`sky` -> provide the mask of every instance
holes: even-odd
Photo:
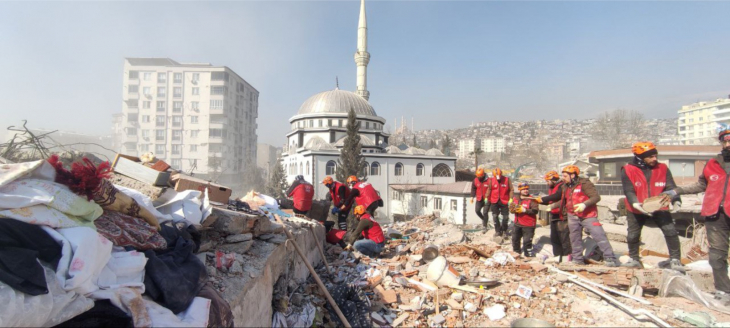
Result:
[[[368,69],[368,87],[375,110],[392,127],[395,118],[414,118],[416,130],[462,128],[473,122],[548,119],[586,119],[616,108],[638,110],[649,118],[675,117],[681,105],[727,97],[730,93],[730,45],[728,41],[730,2],[478,1],[366,1],[368,24],[368,50],[372,56]],[[281,146],[290,127],[288,120],[308,97],[334,88],[338,76],[341,89],[355,90],[356,68],[353,57],[356,47],[359,1],[329,1],[121,2],[0,2],[0,129],[28,118],[30,127],[104,135],[111,132],[111,114],[121,112],[124,57],[168,57],[179,62],[205,62],[231,68],[259,91],[258,142]]]

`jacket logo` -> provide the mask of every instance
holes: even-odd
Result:
[[[637,187],[641,187],[642,185],[643,184],[639,181],[638,181],[633,184]]]
[[[711,181],[718,181],[719,179],[719,175],[715,174],[714,174],[709,177]]]
[[[665,187],[666,185],[666,183],[664,182],[657,182],[653,185],[656,187]]]

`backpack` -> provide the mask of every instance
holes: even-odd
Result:
[[[589,259],[596,261],[603,261],[603,252],[599,248],[596,242],[591,237],[587,237],[583,240],[584,258]]]

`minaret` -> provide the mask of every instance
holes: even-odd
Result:
[[[357,50],[354,57],[357,67],[357,90],[354,92],[368,101],[370,93],[367,89],[367,66],[370,59],[370,55],[367,51],[367,26],[365,8],[365,0],[361,0],[361,4],[358,28],[358,33]]]

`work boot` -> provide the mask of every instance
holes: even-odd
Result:
[[[640,269],[643,268],[643,264],[639,261],[635,259],[630,259],[628,262],[621,264],[621,267],[638,268]]]
[[[604,266],[609,267],[618,267],[622,264],[618,261],[618,259],[613,258],[615,259],[606,259],[604,262]]]
[[[686,269],[679,259],[672,259],[659,262],[658,265],[661,268],[674,270],[682,273],[686,273]]]
[[[535,256],[531,250],[525,250],[524,252],[524,256],[527,257],[535,257]]]

